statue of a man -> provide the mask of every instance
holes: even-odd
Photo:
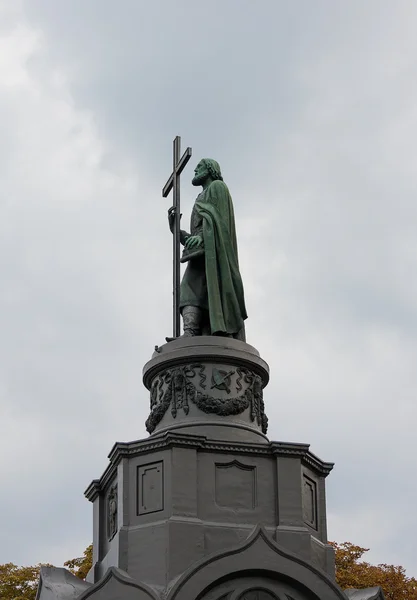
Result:
[[[244,321],[247,317],[245,305],[243,285],[239,270],[237,245],[233,205],[230,193],[222,177],[219,164],[211,159],[202,159],[196,167],[192,184],[204,188],[196,199],[191,215],[190,234],[181,230],[180,241],[185,247],[181,261],[188,262],[180,287],[180,307],[183,320],[184,336],[211,335],[225,336],[245,340]],[[171,231],[173,231],[175,217],[173,207],[168,212],[168,218]]]

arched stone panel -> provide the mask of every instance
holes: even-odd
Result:
[[[79,596],[77,600],[112,600],[116,599],[131,600],[159,600],[160,596],[147,585],[133,580],[125,571],[112,567],[109,568],[104,577]]]
[[[270,592],[263,589],[250,589],[245,591],[239,595],[238,600],[278,600],[278,597]]]
[[[261,589],[271,594],[280,600],[346,600],[344,593],[326,574],[276,544],[261,526],[257,526],[245,542],[226,551],[217,552],[198,562],[181,576],[175,583],[167,596],[167,600],[224,600],[244,600],[242,594]]]
[[[230,579],[221,581],[209,590],[198,595],[196,600],[317,600],[316,596],[307,590],[302,590],[295,585],[288,581],[276,579],[273,573],[269,573],[255,574],[253,573],[249,575],[241,574],[241,576],[232,575]]]

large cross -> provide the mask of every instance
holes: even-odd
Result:
[[[173,191],[173,210],[174,217],[173,240],[173,337],[179,337],[180,333],[180,309],[179,305],[180,301],[180,215],[180,175],[191,157],[192,153],[192,149],[188,147],[180,159],[181,138],[178,136],[174,139],[173,146],[173,171],[163,189],[162,196],[166,198],[172,189]]]

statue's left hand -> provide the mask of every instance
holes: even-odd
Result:
[[[201,235],[197,235],[193,236],[189,236],[185,242],[185,247],[188,249],[196,248],[202,245],[203,243],[203,239]]]

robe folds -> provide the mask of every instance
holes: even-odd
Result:
[[[190,305],[199,307],[208,312],[210,335],[219,335],[226,334],[241,338],[244,331],[244,321],[247,317],[242,279],[239,271],[237,242],[232,198],[224,181],[215,180],[197,197],[191,217],[191,235],[202,235],[205,255],[189,260],[181,283],[180,294],[180,308]],[[181,237],[185,239],[185,232],[181,232]]]

